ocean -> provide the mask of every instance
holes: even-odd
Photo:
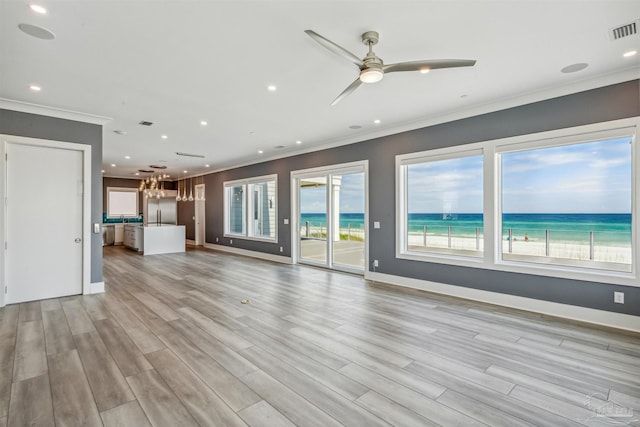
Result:
[[[503,239],[508,235],[508,228],[512,229],[514,238],[523,240],[525,233],[530,241],[545,241],[545,230],[549,230],[552,241],[588,244],[590,236],[589,232],[593,230],[595,243],[602,245],[631,245],[631,214],[503,214]],[[474,237],[478,227],[482,234],[483,214],[447,214],[414,213],[409,215],[409,233],[422,233],[426,225],[428,235],[447,235],[448,227],[452,226],[452,235]],[[340,217],[340,227],[345,229],[350,225],[352,229],[364,228],[364,213],[342,213]],[[326,215],[322,213],[306,213],[301,215],[301,225],[309,220],[312,226],[321,226],[326,227]]]

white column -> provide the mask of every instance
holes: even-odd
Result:
[[[333,225],[332,237],[333,241],[340,241],[340,192],[342,176],[332,176],[332,185],[331,189],[332,193],[332,227]]]

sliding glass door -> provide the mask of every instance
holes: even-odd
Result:
[[[332,167],[310,171],[298,171],[293,174],[297,197],[296,227],[297,231],[296,242],[299,262],[352,272],[363,272],[365,267],[366,239],[366,163],[360,163],[348,166]]]

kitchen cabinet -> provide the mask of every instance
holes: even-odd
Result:
[[[114,224],[115,231],[114,242],[115,245],[119,245],[123,244],[124,240],[124,224]]]
[[[143,251],[143,239],[142,235],[143,231],[142,227],[139,225],[124,225],[124,245],[128,248],[138,251]]]

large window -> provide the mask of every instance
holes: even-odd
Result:
[[[138,188],[133,188],[107,187],[107,218],[138,217],[139,213],[139,207],[138,203],[139,199],[138,194]]]
[[[397,239],[396,256],[400,258],[567,278],[637,285],[640,255],[636,216],[640,205],[637,195],[640,188],[636,134],[639,120],[635,118],[572,128],[396,156],[397,190]]]
[[[545,141],[538,147],[523,150],[505,151],[501,155],[502,244],[500,248],[503,260],[519,261],[624,271],[632,271],[632,136],[588,141],[591,136],[584,136],[588,142],[551,146]]]
[[[439,155],[408,157],[401,163],[403,184],[402,189],[406,196],[405,211],[402,216],[403,253],[436,253],[478,257],[482,256],[484,244],[483,209],[483,159],[481,150],[461,152],[443,156]]]
[[[277,241],[277,175],[271,175],[243,180],[233,181],[224,183],[225,196],[224,200],[225,228],[225,236],[244,237],[251,239]]]

